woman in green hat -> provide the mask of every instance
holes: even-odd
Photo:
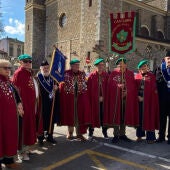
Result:
[[[103,138],[108,139],[107,131],[107,127],[104,127],[103,124],[104,109],[106,94],[106,90],[108,77],[108,73],[105,70],[105,65],[104,60],[103,58],[99,58],[95,60],[94,65],[95,67],[96,65],[96,70],[90,74],[89,78],[88,79],[88,89],[90,104],[91,108],[92,120],[92,125],[93,126],[89,127],[89,134],[88,136],[89,140],[92,140],[94,129],[94,127],[100,128],[101,125],[102,127]]]
[[[156,139],[155,134],[155,130],[158,129],[159,129],[159,109],[158,96],[156,84],[156,80],[155,75],[149,72],[148,62],[147,60],[143,60],[139,62],[138,67],[139,73],[135,75],[135,79],[137,83],[138,91],[139,112],[139,126],[138,126],[136,131],[137,141],[141,141],[143,139],[141,138],[145,136],[145,130],[146,132],[146,140],[148,144],[154,143]]]

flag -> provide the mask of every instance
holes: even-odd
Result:
[[[51,65],[50,68],[50,75],[58,82],[62,82],[64,80],[65,64],[66,57],[63,55],[61,51],[60,51],[56,48],[53,52]]]
[[[123,13],[119,13],[115,14],[111,13],[110,15],[109,24],[109,46],[110,52],[115,53],[119,55],[123,55],[134,51],[135,49],[135,37],[136,25],[135,12],[127,12]]]

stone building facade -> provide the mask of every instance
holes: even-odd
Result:
[[[108,61],[111,70],[114,66],[114,62],[117,56],[113,56],[109,51],[108,19],[110,13],[123,12],[132,10],[136,12],[137,21],[136,30],[136,51],[126,56],[129,61],[129,67],[134,70],[136,69],[136,65],[140,59],[146,58],[150,60],[151,68],[158,64],[165,53],[166,49],[170,49],[170,0],[145,0],[141,1],[135,0],[26,0],[25,15],[26,13],[25,36],[25,52],[33,56],[34,62],[34,67],[38,67],[43,58],[45,57],[50,60],[54,45],[62,51],[67,57],[67,67],[69,67],[69,61],[74,57],[81,59],[81,64],[82,68],[93,68],[93,62],[98,56],[103,57]],[[87,65],[86,60],[87,56],[90,57],[91,62]]]
[[[0,47],[1,55],[0,57],[12,60],[18,59],[16,58],[23,53],[24,53],[24,42],[21,41],[17,39],[13,38],[5,37],[7,38],[4,38],[0,39]]]

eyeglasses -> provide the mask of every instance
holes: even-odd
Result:
[[[24,64],[25,63],[32,63],[32,61],[30,60],[22,60]]]
[[[3,68],[5,70],[11,70],[13,68],[11,67],[7,67],[3,66],[5,67],[0,67],[1,68]]]

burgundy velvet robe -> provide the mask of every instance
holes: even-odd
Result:
[[[143,99],[144,97],[143,104],[143,119],[142,126],[143,130],[152,131],[156,130],[154,129],[159,129],[159,107],[158,96],[156,84],[156,80],[155,75],[149,72],[145,75],[144,88],[144,94]],[[140,73],[135,75],[135,79],[137,84],[138,89],[140,88],[141,80],[142,80],[142,76]]]
[[[22,124],[23,122],[23,145],[31,145],[35,144],[36,140],[36,111],[35,107],[36,99],[35,88],[31,71],[29,71],[22,67],[19,67],[15,72],[12,80],[15,85],[18,89],[23,103],[24,114]]]
[[[98,129],[101,125],[100,124],[100,105],[99,98],[100,94],[99,83],[99,75],[97,71],[93,71],[95,72],[91,73],[88,79],[88,90],[90,105],[92,117],[92,127],[98,127]],[[103,100],[103,110],[104,110],[106,95],[108,75],[108,73],[104,72],[100,75],[102,79],[101,88]],[[105,114],[104,112],[103,114]]]
[[[61,121],[61,125],[74,126],[76,126],[76,117],[74,114],[74,99],[75,101],[74,92],[74,85],[73,81],[75,76],[74,75],[72,71],[73,70],[69,70],[65,72],[65,78],[64,83],[61,83],[60,86],[60,110],[61,114],[60,115]],[[88,97],[88,93],[87,89],[85,73],[80,71],[78,71],[77,76],[78,84],[78,88],[77,107],[77,115],[79,130],[81,134],[86,133],[87,127],[90,123],[91,122],[90,107]]]
[[[122,74],[119,69],[115,69],[110,75],[108,81],[107,90],[106,105],[105,110],[106,108],[106,112],[104,116],[104,125],[112,126],[115,125],[120,125],[121,123],[121,106],[122,96],[121,89],[119,86],[119,84],[121,84],[120,80],[122,76]],[[124,74],[125,74],[125,79],[127,95],[126,96],[125,107],[124,120],[124,124],[130,126],[137,126],[139,123],[139,113],[138,106],[137,89],[134,77],[134,73],[131,71],[127,69]]]
[[[8,85],[10,84],[9,82],[4,76],[0,75],[0,159],[4,157],[9,157],[13,156],[17,154],[18,142],[18,122],[17,109],[16,102],[14,97],[14,93],[12,91],[10,86]]]

